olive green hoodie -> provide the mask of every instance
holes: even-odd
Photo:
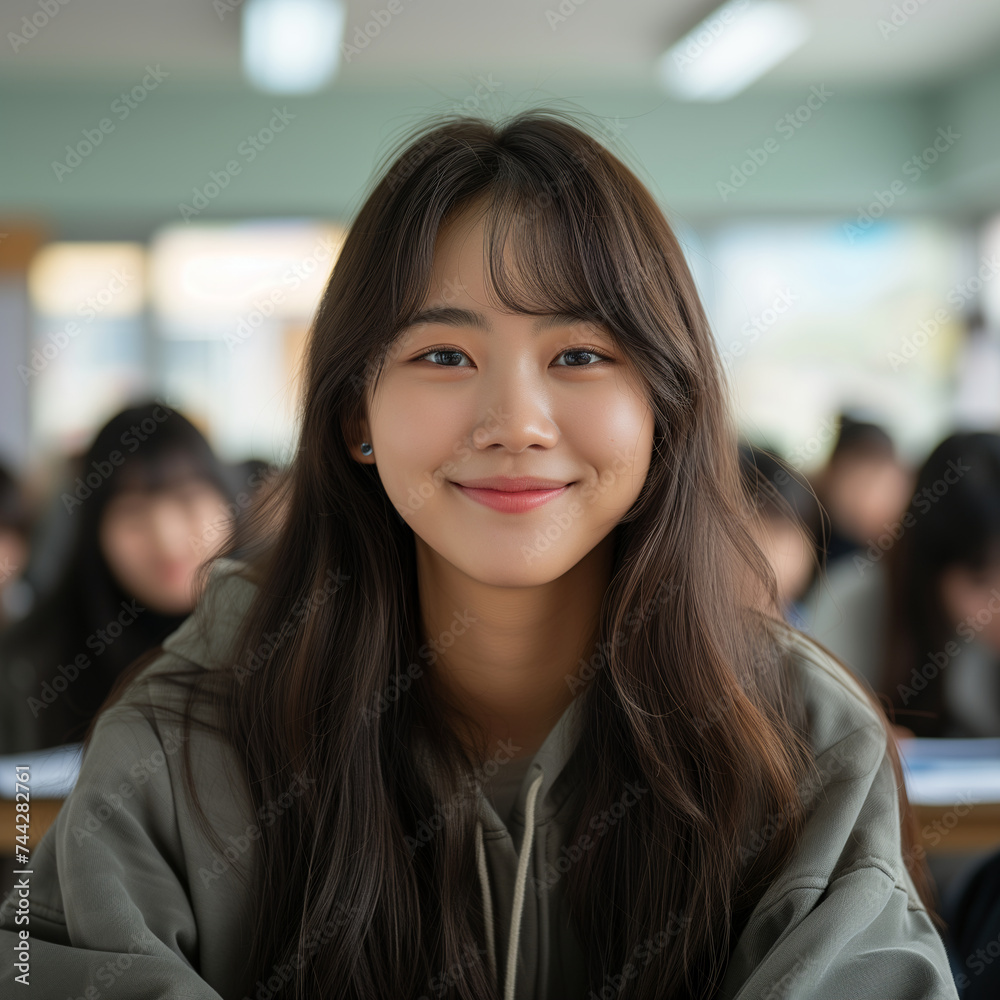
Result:
[[[25,994],[52,1000],[67,998],[138,1000],[272,1000],[280,997],[294,970],[280,967],[266,977],[251,976],[245,964],[255,903],[230,869],[250,859],[261,827],[276,821],[315,779],[300,774],[285,793],[253,815],[246,787],[233,785],[223,765],[231,749],[196,728],[189,735],[201,797],[215,829],[229,846],[221,855],[212,850],[193,819],[181,777],[183,741],[180,724],[154,706],[178,703],[155,674],[188,660],[210,668],[226,661],[227,648],[254,588],[220,562],[197,612],[164,642],[164,653],[130,686],[122,700],[100,716],[74,789],[0,909],[0,996],[19,996],[18,983],[30,985]],[[807,638],[795,635],[796,660],[801,670],[821,784],[809,789],[810,817],[795,854],[755,907],[725,971],[719,1000],[958,1000],[943,945],[910,880],[901,857],[896,788],[881,724],[851,677]],[[685,917],[677,913],[594,992],[586,986],[579,943],[571,931],[563,895],[566,871],[648,790],[640,782],[623,788],[621,799],[589,825],[593,833],[568,843],[582,790],[569,759],[579,734],[576,698],[532,759],[505,827],[487,796],[481,796],[476,843],[478,875],[487,919],[486,952],[503,996],[526,1000],[588,1000],[609,997],[658,952],[675,945]],[[409,844],[417,851],[448,820],[446,803]],[[427,983],[425,997],[446,996],[451,979],[446,969]],[[782,822],[777,816],[745,850],[759,850]],[[137,709],[153,705],[155,725]]]

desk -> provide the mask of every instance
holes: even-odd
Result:
[[[918,841],[930,855],[962,851],[983,851],[992,848],[1000,849],[1000,803],[989,802],[958,806],[918,804],[912,806],[920,833]],[[62,799],[36,799],[31,802],[29,848],[36,848],[44,833],[54,821],[62,804]],[[0,855],[12,855],[16,844],[16,819],[15,802],[0,798]]]
[[[44,834],[53,823],[63,803],[63,799],[45,799],[33,798],[30,804],[28,839],[29,850],[35,851]],[[15,808],[16,803],[9,799],[0,799],[0,855],[13,856],[18,843],[16,839],[18,833],[16,826],[18,814]]]
[[[982,802],[959,806],[947,805],[915,804],[911,806],[915,814],[920,834],[918,841],[930,855],[964,851],[984,851],[994,848],[1000,851],[1000,802]]]

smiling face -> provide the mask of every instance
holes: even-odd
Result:
[[[568,571],[608,535],[638,497],[651,460],[654,420],[641,383],[606,331],[594,322],[556,315],[538,316],[498,309],[487,302],[483,221],[468,211],[440,228],[429,288],[422,310],[435,310],[401,333],[377,385],[369,395],[364,439],[374,446],[371,457],[362,456],[358,441],[351,444],[356,460],[375,463],[389,499],[415,532],[417,542],[474,579],[498,586],[517,587],[547,583]],[[505,490],[472,490],[462,485],[493,477],[541,479],[546,488],[516,493],[508,482]]]

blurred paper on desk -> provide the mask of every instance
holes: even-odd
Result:
[[[918,738],[898,741],[899,749],[909,801],[918,804],[952,804],[959,798],[971,802],[1000,802],[1000,739],[992,738],[966,739]]]
[[[73,789],[80,771],[82,743],[75,743],[36,751],[0,756],[0,799],[14,799],[17,788],[17,773],[19,768],[27,765],[30,778],[28,783],[31,795],[37,798],[65,798]]]

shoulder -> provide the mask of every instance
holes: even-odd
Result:
[[[807,884],[822,888],[853,872],[866,871],[903,893],[910,907],[923,909],[902,858],[899,788],[900,776],[894,763],[895,754],[884,713],[849,670],[811,638],[790,628],[782,632],[804,698],[814,765],[803,779],[800,791],[807,810],[807,820],[798,849],[768,895],[772,897]]]
[[[805,701],[816,764],[800,789],[806,808],[806,820],[795,847],[755,907],[736,944],[719,997],[730,1000],[793,995],[825,1000],[840,1000],[845,996],[865,1000],[898,995],[892,988],[908,982],[905,995],[916,1000],[957,1000],[946,953],[903,859],[897,779],[883,717],[852,675],[816,642],[792,628],[781,629]],[[766,817],[750,846],[764,843],[786,821],[784,814]]]

